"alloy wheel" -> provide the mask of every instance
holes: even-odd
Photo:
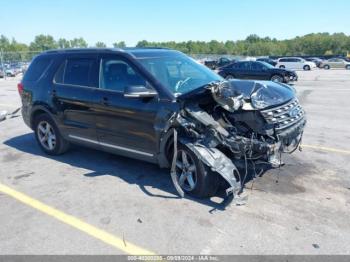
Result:
[[[45,121],[41,121],[38,125],[37,130],[37,134],[40,144],[47,150],[51,151],[55,149],[56,143],[56,136],[53,128],[49,123]]]
[[[179,150],[178,152],[176,164],[176,172],[178,180],[178,182],[181,188],[185,191],[189,192],[194,190],[196,186],[197,182],[197,171],[195,163],[191,155],[184,150]]]

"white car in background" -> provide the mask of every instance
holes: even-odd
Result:
[[[276,67],[279,68],[291,69],[298,70],[311,70],[315,68],[316,68],[316,64],[314,62],[306,61],[305,59],[296,57],[284,57],[286,58],[281,58],[277,60],[277,62]]]

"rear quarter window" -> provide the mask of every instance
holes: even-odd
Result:
[[[40,79],[41,77],[46,71],[51,64],[52,63],[52,59],[50,58],[43,57],[39,57],[33,60],[24,76],[23,80],[26,81],[36,81]]]

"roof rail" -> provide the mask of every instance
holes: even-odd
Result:
[[[79,52],[89,52],[106,51],[123,51],[123,49],[117,48],[70,48],[66,49],[54,49],[45,51],[42,53],[48,53],[46,54],[55,53],[62,53]]]

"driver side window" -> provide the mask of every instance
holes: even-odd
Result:
[[[146,80],[136,72],[133,69],[129,64],[124,61],[120,59],[102,59],[100,69],[100,88],[111,90],[119,92],[124,92],[125,87],[130,86],[146,86]]]

